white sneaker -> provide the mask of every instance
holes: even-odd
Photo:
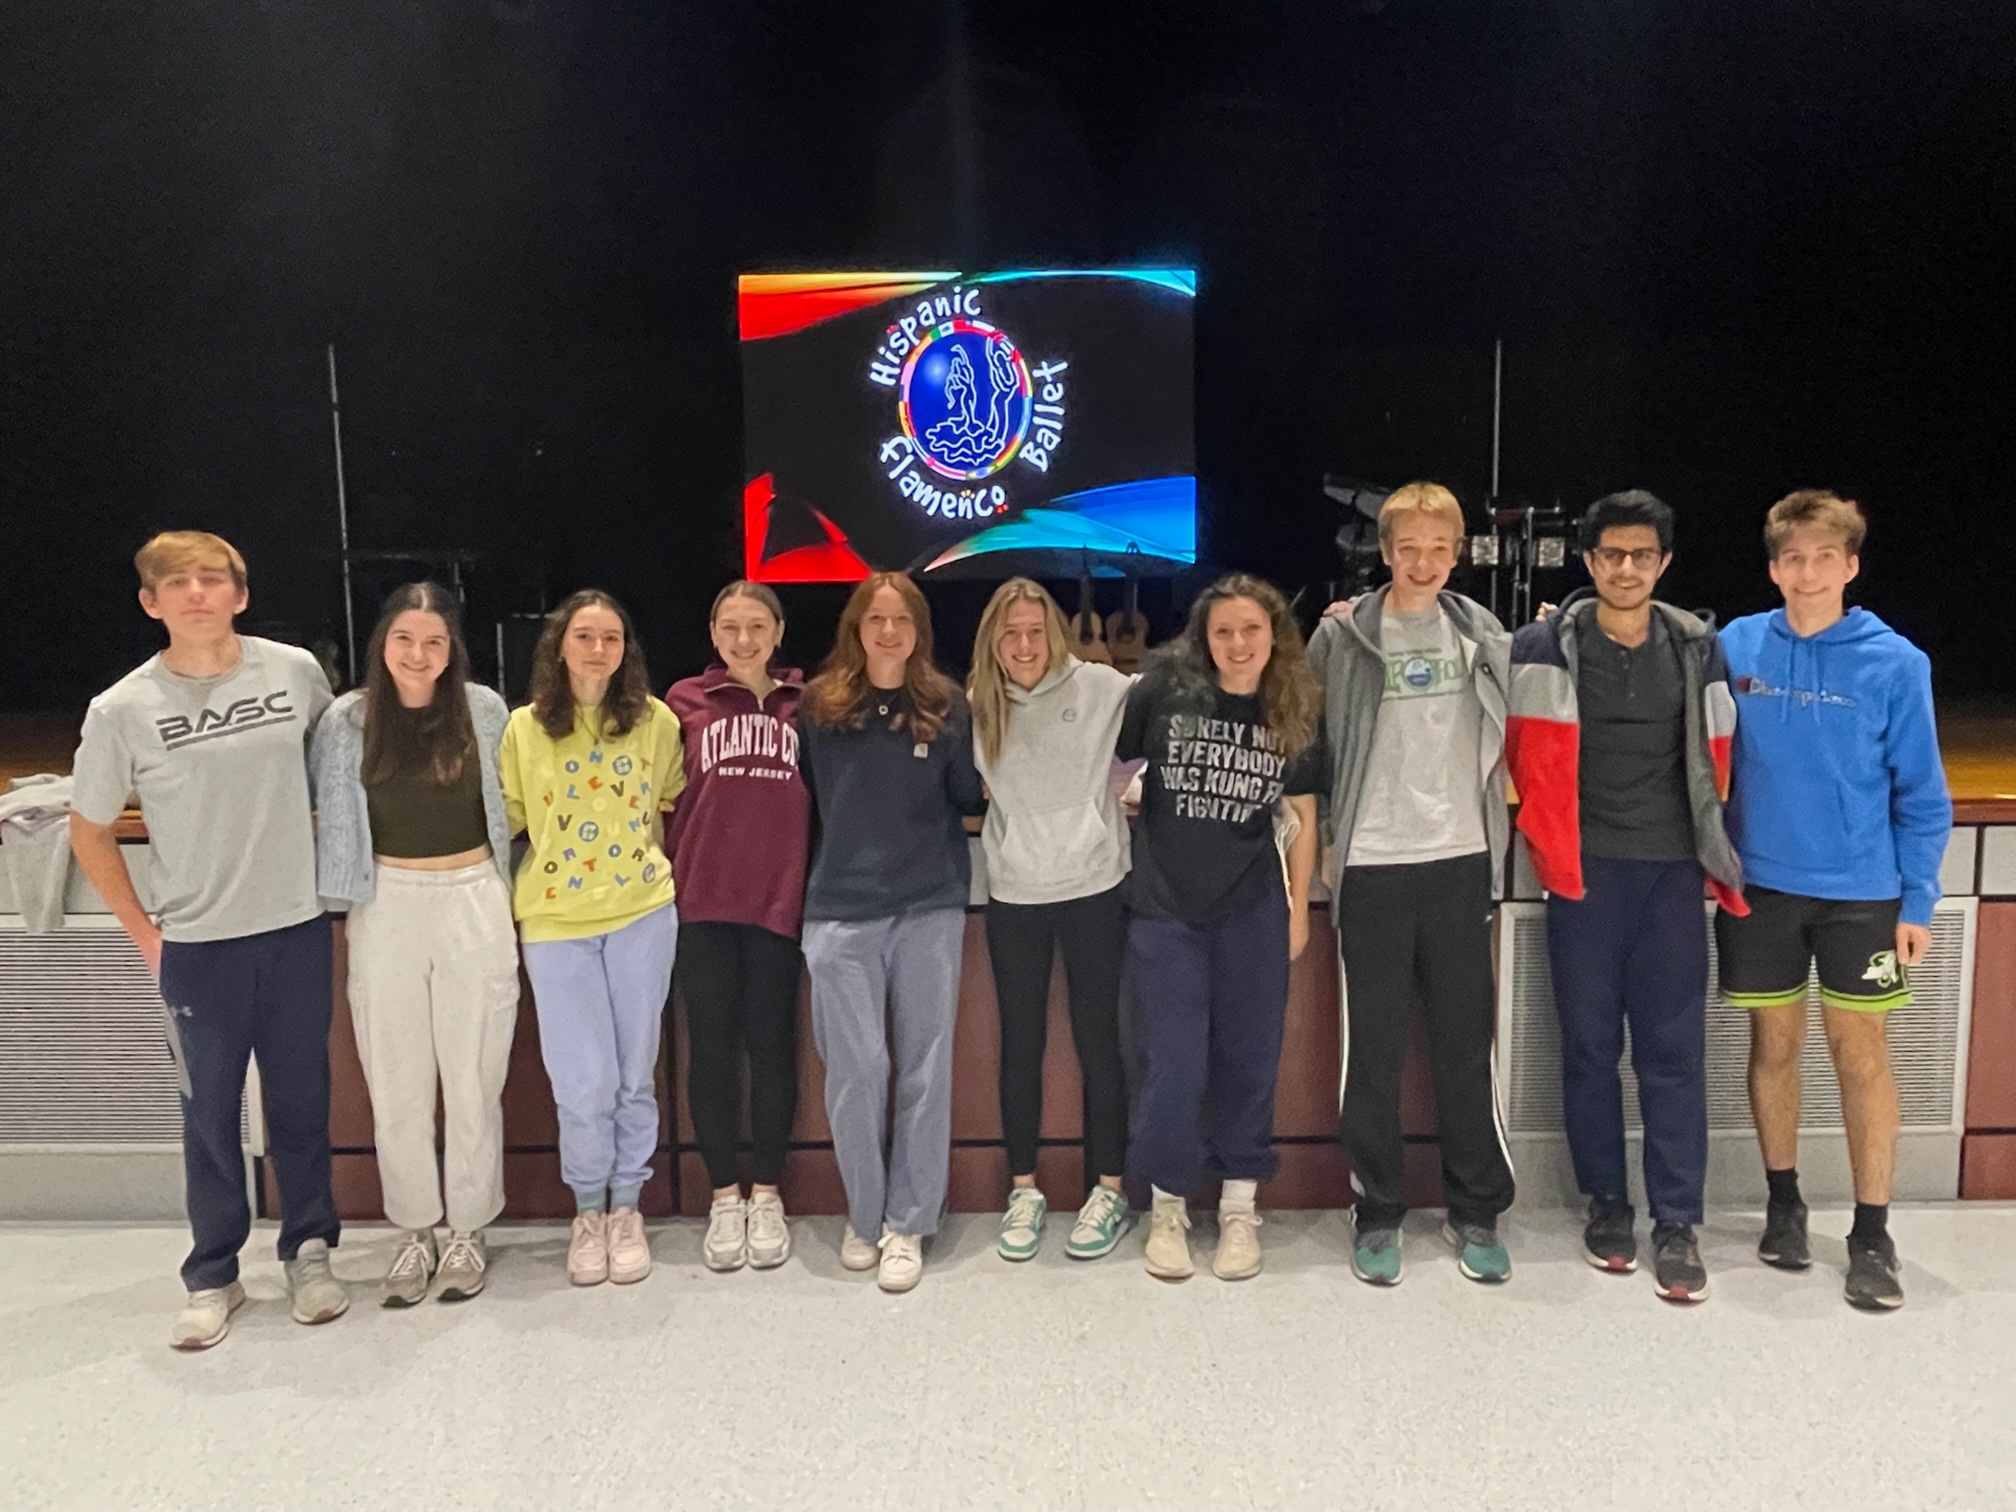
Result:
[[[716,1197],[710,1209],[709,1222],[703,1245],[703,1260],[709,1269],[719,1272],[731,1271],[742,1267],[748,1257],[748,1207],[739,1194],[733,1197]]]
[[[878,1274],[878,1286],[886,1292],[903,1293],[914,1288],[921,1278],[923,1266],[920,1237],[885,1230],[882,1240]]]
[[[609,1279],[608,1214],[599,1210],[578,1212],[572,1224],[566,1262],[570,1282],[577,1286],[599,1285]]]
[[[1144,1248],[1144,1263],[1150,1274],[1162,1279],[1179,1280],[1188,1278],[1195,1272],[1186,1235],[1190,1225],[1185,1198],[1158,1192],[1154,1196],[1150,1216],[1150,1229]]]
[[[384,1279],[381,1305],[386,1308],[400,1309],[415,1306],[426,1299],[431,1279],[437,1266],[436,1249],[433,1233],[428,1230],[403,1232]]]
[[[171,1333],[171,1347],[191,1352],[207,1349],[220,1342],[229,1331],[231,1315],[246,1302],[246,1295],[241,1284],[235,1280],[226,1287],[198,1290],[189,1292],[184,1306],[176,1317]]]
[[[292,1301],[292,1315],[296,1322],[311,1325],[326,1323],[347,1312],[350,1298],[342,1283],[334,1277],[330,1267],[328,1243],[320,1239],[310,1239],[302,1244],[295,1259],[286,1263],[284,1268]]]
[[[789,1258],[792,1246],[786,1211],[780,1195],[774,1192],[758,1192],[749,1201],[747,1226],[749,1263],[753,1268],[766,1269],[780,1266]]]
[[[632,1284],[648,1277],[652,1268],[652,1259],[642,1216],[634,1207],[614,1208],[608,1215],[608,1249],[609,1279],[616,1284]]]
[[[856,1233],[849,1224],[846,1228],[840,1250],[840,1257],[843,1267],[851,1271],[864,1271],[876,1268],[880,1260],[880,1250],[877,1243],[863,1238]]]
[[[1212,1261],[1213,1274],[1224,1281],[1246,1279],[1258,1274],[1262,1267],[1262,1253],[1256,1232],[1262,1221],[1254,1209],[1241,1207],[1225,1208],[1221,1206],[1218,1217],[1219,1237]]]

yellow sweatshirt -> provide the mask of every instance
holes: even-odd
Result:
[[[557,742],[539,725],[530,706],[515,709],[507,724],[500,757],[500,774],[510,831],[527,833],[530,849],[515,877],[513,908],[527,942],[579,939],[612,932],[673,901],[673,878],[662,845],[661,811],[669,809],[685,784],[680,723],[655,696],[636,726],[626,735],[599,734],[600,707],[577,708],[575,729]]]

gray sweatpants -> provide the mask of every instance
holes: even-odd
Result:
[[[885,1223],[896,1232],[921,1237],[936,1233],[948,1182],[954,1028],[965,919],[956,907],[868,920],[806,920],[802,945],[811,981],[814,1039],[825,1064],[825,1101],[854,1231],[872,1243]],[[887,1111],[892,1058],[896,1075],[894,1117]]]

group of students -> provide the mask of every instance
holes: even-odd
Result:
[[[1398,1283],[1406,1203],[1399,1093],[1413,1001],[1425,1007],[1447,1222],[1461,1274],[1495,1284],[1512,1272],[1498,1222],[1515,1195],[1493,1070],[1492,915],[1509,845],[1508,779],[1547,904],[1570,1150],[1589,1208],[1584,1252],[1605,1271],[1637,1268],[1618,1069],[1627,1022],[1640,1091],[1657,1292],[1676,1302],[1708,1294],[1697,1241],[1706,1163],[1706,892],[1714,897],[1723,997],[1752,1014],[1751,1095],[1771,1193],[1760,1257],[1794,1270],[1811,1264],[1795,1168],[1806,979],[1816,961],[1857,1188],[1846,1296],[1862,1308],[1903,1301],[1886,1215],[1898,1117],[1882,1029],[1925,950],[1950,818],[1924,655],[1845,597],[1865,528],[1853,503],[1813,490],[1774,505],[1764,535],[1785,608],[1715,628],[1652,597],[1671,556],[1672,511],[1642,491],[1597,500],[1581,523],[1592,586],[1516,634],[1446,585],[1464,536],[1454,496],[1425,482],[1393,493],[1379,519],[1391,584],[1326,612],[1307,647],[1280,591],[1243,573],[1213,583],[1138,678],[1077,659],[1056,602],[1027,578],[1003,583],[985,610],[964,690],[936,666],[927,601],[904,573],[875,573],[854,590],[817,676],[782,665],[783,606],[763,584],[732,582],[712,605],[713,666],[655,698],[630,618],[607,593],[581,591],[548,616],[523,708],[472,682],[453,600],[431,583],[396,591],[373,633],[363,687],[335,700],[309,654],[232,630],[248,599],[243,559],[215,535],[173,532],[140,550],[141,601],[171,644],[92,703],[77,756],[72,840],[80,863],[158,976],[183,1098],[191,1248],[172,1343],[201,1350],[228,1332],[249,1219],[237,1114],[249,1054],[258,1056],[293,1316],[312,1324],[342,1313],[327,1121],[332,909],[346,909],[348,995],[373,1111],[385,1211],[401,1231],[382,1288],[387,1307],[476,1296],[503,1196],[502,1096],[524,960],[558,1115],[561,1170],[577,1204],[565,1265],[576,1285],[642,1280],[652,1260],[638,1201],[660,1139],[654,1075],[676,954],[689,1038],[688,1104],[714,1193],[702,1253],[710,1268],[776,1267],[792,1249],[781,1190],[796,1105],[798,980],[808,971],[827,1111],[849,1211],[839,1259],[897,1293],[916,1286],[947,1197],[954,1025],[970,877],[965,817],[984,813],[988,944],[1001,1020],[1000,1106],[1011,1180],[998,1253],[1025,1261],[1043,1244],[1047,1201],[1036,1183],[1050,972],[1061,953],[1082,1083],[1086,1194],[1064,1247],[1074,1260],[1108,1255],[1129,1224],[1128,1175],[1150,1194],[1144,1266],[1169,1281],[1193,1274],[1188,1201],[1208,1174],[1221,1181],[1212,1272],[1236,1280],[1261,1270],[1257,1186],[1276,1172],[1272,1119],[1292,961],[1306,948],[1313,879],[1329,888],[1346,986],[1341,1138],[1354,1174],[1353,1272],[1372,1285]],[[110,826],[137,793],[152,839],[154,913],[142,909]],[[1119,1033],[1122,975],[1131,979],[1139,1078],[1131,1100]],[[747,1056],[753,1186],[741,1187],[736,1123]]]

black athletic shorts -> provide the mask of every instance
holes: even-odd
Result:
[[[1911,999],[1907,972],[1896,956],[1896,931],[1902,900],[1833,900],[1812,898],[1750,885],[1743,890],[1751,911],[1745,918],[1718,909],[1714,923],[1722,995],[1731,1006],[1746,1009],[1786,1006],[1804,1000],[1810,967],[1816,965],[1822,1003],[1831,1008],[1881,1012],[1906,1005]]]

